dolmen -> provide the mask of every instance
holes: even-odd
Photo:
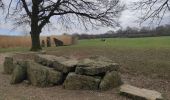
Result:
[[[23,82],[25,82],[34,86],[41,87],[47,87],[59,85],[62,85],[64,89],[75,90],[99,90],[103,91],[108,90],[119,87],[120,89],[120,94],[131,98],[134,100],[163,100],[162,94],[158,92],[153,90],[149,90],[132,86],[131,85],[123,84],[119,72],[119,64],[115,63],[111,60],[107,58],[100,56],[95,56],[79,60],[66,57],[58,57],[53,55],[49,55],[42,53],[44,54],[36,54],[34,55],[34,59],[31,60],[15,59],[11,56],[10,57],[6,57],[4,63],[4,73],[7,74],[11,75],[11,79],[10,83],[13,84],[17,84]]]
[[[36,54],[35,58],[32,60],[17,60],[12,57],[7,57],[5,58],[4,67],[4,73],[12,75],[11,76],[11,84],[17,84],[27,80],[31,85],[39,87],[46,87],[58,85],[62,85],[64,89],[79,90],[107,90],[112,89],[118,87],[123,83],[119,74],[119,64],[115,63],[111,60],[104,57],[99,56],[82,59],[81,60],[73,59],[66,57],[58,57],[53,55],[41,54]]]

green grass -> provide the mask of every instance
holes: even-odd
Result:
[[[161,47],[166,48],[170,48],[170,37],[147,37],[143,38],[114,38],[106,39],[106,42],[104,42],[100,41],[100,39],[86,40],[81,40],[80,43],[81,44],[75,45],[80,47],[83,46],[92,46],[101,47],[101,46],[105,47],[109,46],[107,47],[112,47],[116,48],[114,47],[123,48],[163,48]]]
[[[14,48],[0,48],[0,53],[9,52],[25,52],[29,51],[29,48],[24,47],[26,48],[20,47],[16,47]]]

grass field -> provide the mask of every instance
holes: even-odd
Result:
[[[106,39],[106,42],[99,41],[101,40],[99,39],[94,39],[84,40],[80,40],[78,44],[76,45],[63,47],[57,48],[44,48],[48,50],[49,50],[52,49],[50,50],[57,49],[66,49],[70,48],[68,49],[81,48],[90,48],[88,47],[96,48],[94,47],[101,48],[118,48],[122,49],[126,48],[129,49],[127,48],[142,49],[170,49],[170,36],[166,36],[168,37],[153,37],[137,38],[114,38]],[[28,45],[27,47],[23,47],[7,48],[0,48],[0,52],[4,52],[8,51],[6,52],[15,51],[27,51],[29,50]],[[5,45],[5,42],[4,43]]]
[[[106,39],[106,42],[103,42],[98,39],[86,40],[81,40],[79,44],[75,46],[83,47],[82,46],[88,47],[91,46],[100,47],[104,47],[119,48],[163,48],[161,47],[166,48],[170,48],[170,37],[146,37],[144,38],[114,38]]]
[[[156,90],[161,92],[165,94],[167,98],[170,98],[170,45],[170,37],[148,37],[146,38],[118,38],[108,39],[107,38],[105,42],[100,41],[100,39],[82,40],[80,40],[78,44],[70,46],[44,48],[47,52],[47,54],[53,54],[59,56],[68,56],[80,58],[85,58],[91,56],[98,55],[107,57],[120,64],[121,66],[120,71],[123,76],[126,79],[132,84],[138,86]],[[30,49],[28,48],[10,48],[6,49],[0,49],[0,52],[26,52]]]

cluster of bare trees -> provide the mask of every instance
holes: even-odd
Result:
[[[32,45],[31,50],[36,51],[41,50],[40,41],[40,32],[41,34],[43,28],[52,21],[56,20],[56,23],[65,26],[76,25],[78,24],[83,26],[87,29],[90,24],[92,26],[90,27],[101,26],[114,27],[119,25],[118,18],[119,18],[121,13],[124,9],[124,5],[119,1],[121,0],[7,0],[5,4],[2,0],[0,0],[0,7],[3,8],[5,7],[6,17],[6,19],[11,19],[18,25],[29,25],[31,30],[30,29],[30,33],[32,40]],[[144,11],[144,16],[141,17],[142,21],[145,21],[151,18],[152,19],[158,19],[162,20],[163,16],[170,10],[169,3],[170,5],[170,0],[140,0],[136,2],[134,2],[135,6],[135,10],[139,10]]]
[[[143,27],[141,29],[134,27],[128,27],[125,29],[120,29],[116,31],[109,31],[105,33],[101,34],[92,35],[88,34],[76,34],[75,32],[74,36],[75,34],[78,38],[79,36],[79,39],[88,39],[103,38],[111,38],[124,37],[128,38],[143,37],[148,37],[163,36],[170,36],[170,25],[162,25],[155,28]]]

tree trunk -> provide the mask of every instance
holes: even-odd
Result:
[[[31,24],[31,30],[30,35],[31,33],[32,44],[31,51],[38,51],[42,49],[40,43],[40,38],[41,28],[39,28],[38,23],[39,19],[38,21],[39,17],[38,19],[39,9],[39,4],[40,4],[39,0],[32,0],[33,3],[32,8]]]
[[[42,50],[40,42],[40,33],[37,33],[31,32],[31,36],[32,44],[31,51],[38,51]]]

